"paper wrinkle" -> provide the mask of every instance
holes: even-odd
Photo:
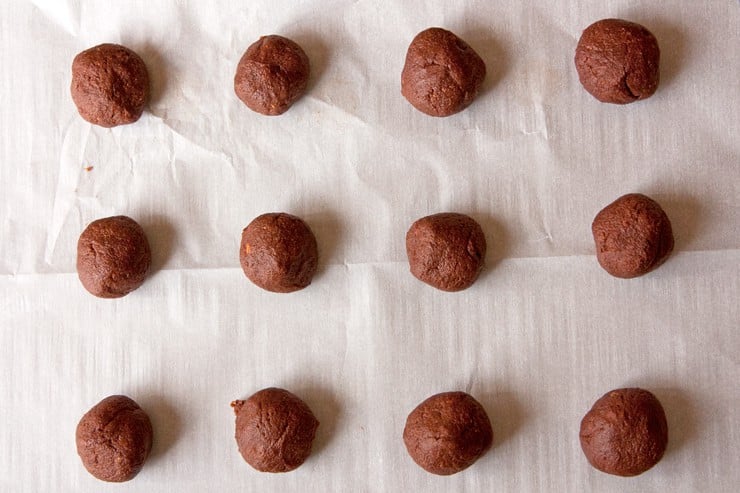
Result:
[[[64,31],[73,36],[77,36],[80,28],[80,8],[79,1],[73,0],[31,0],[32,3],[51,20],[61,27]]]

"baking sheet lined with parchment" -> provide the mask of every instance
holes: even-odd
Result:
[[[1,119],[0,210],[0,439],[6,458],[0,462],[0,490],[5,491],[369,491],[731,491],[740,481],[740,459],[732,451],[738,440],[740,281],[740,97],[739,74],[740,8],[736,1],[609,2],[470,2],[274,1],[269,3],[53,0],[11,0],[0,5]],[[655,468],[631,480],[609,476],[590,468],[580,449],[577,432],[582,414],[607,390],[636,385],[652,390],[665,406],[669,427],[669,451]],[[610,16],[642,23],[656,35],[661,48],[661,86],[651,99],[624,106],[600,104],[581,88],[573,65],[574,46],[586,25]],[[408,458],[401,437],[406,415],[428,395],[448,390],[466,390],[482,402],[494,426],[494,448],[470,469],[450,477],[429,476]],[[230,403],[268,385],[287,388],[305,399],[321,423],[311,458],[298,470],[281,476],[256,473],[237,454]],[[448,118],[430,118],[413,109],[400,95],[400,73],[408,44],[415,34],[429,26],[446,27],[467,41],[485,60],[489,72],[480,95],[468,110]],[[119,42],[140,53],[150,71],[153,98],[139,123],[112,129],[91,126],[79,117],[69,94],[71,60],[77,52],[103,42]],[[647,276],[627,281],[610,277],[597,264],[589,225],[599,209],[628,191],[649,194],[664,207],[673,224],[677,247],[668,262]],[[153,455],[133,482],[109,486],[87,475],[75,452],[74,429],[81,415],[104,396],[129,394],[150,414],[156,434]],[[435,291],[409,275],[404,243],[406,229],[420,216],[450,210],[469,214],[481,223],[489,244],[485,271],[473,288],[454,294]],[[246,280],[237,262],[241,230],[256,215],[273,211],[296,213],[312,227],[319,245],[320,270],[311,287],[288,296],[264,292]],[[84,292],[75,273],[76,241],[90,220],[117,214],[127,214],[142,224],[153,246],[153,273],[139,290],[119,300],[99,300]],[[270,32],[291,37],[307,51],[313,71],[306,95],[282,117],[267,118],[247,110],[232,93],[235,66],[248,44]]]

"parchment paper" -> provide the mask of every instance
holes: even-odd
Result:
[[[739,426],[740,166],[740,8],[736,1],[590,2],[309,1],[231,2],[12,0],[0,4],[1,87],[0,249],[0,491],[400,491],[733,491],[740,483]],[[667,410],[670,434],[669,450],[657,467],[631,480],[609,476],[590,468],[579,447],[579,419],[604,392],[625,385],[653,390]],[[661,85],[652,99],[625,106],[600,104],[581,88],[571,59],[583,28],[606,16],[641,22],[655,34],[662,50]],[[400,439],[406,416],[423,398],[447,390],[466,390],[482,402],[494,424],[494,448],[470,469],[450,477],[430,476],[411,462]],[[450,118],[434,119],[415,111],[400,95],[400,73],[408,44],[416,33],[429,26],[450,28],[481,54],[489,69],[482,93],[469,109]],[[300,469],[280,476],[253,471],[237,453],[230,402],[268,386],[285,387],[305,399],[321,422],[312,456]],[[69,95],[71,61],[76,53],[101,42],[122,42],[142,55],[151,73],[153,98],[137,124],[111,129],[93,127],[79,117]],[[677,248],[667,263],[647,276],[627,281],[612,278],[597,265],[589,226],[596,212],[628,191],[646,193],[662,203],[673,224]],[[130,395],[150,414],[156,433],[152,457],[132,483],[108,486],[87,475],[75,452],[74,429],[81,415],[104,396],[118,393]],[[438,292],[410,276],[405,255],[404,234],[414,219],[443,210],[468,213],[481,223],[490,244],[485,271],[474,287],[457,294]],[[269,294],[250,284],[237,265],[241,229],[259,213],[284,210],[305,218],[316,234],[320,250],[320,271],[310,288],[290,295]],[[89,221],[114,214],[127,214],[143,224],[153,248],[153,273],[140,289],[120,300],[97,300],[82,289],[75,272],[76,240]],[[308,92],[286,115],[270,118],[252,113],[234,97],[232,81],[237,61],[250,43],[270,32],[288,36],[303,46],[313,65]]]

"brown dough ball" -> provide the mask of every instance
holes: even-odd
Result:
[[[72,69],[71,95],[80,115],[90,123],[104,127],[111,127],[135,122],[139,119],[149,98],[149,76],[143,60],[134,52],[126,47],[114,44],[102,44],[79,53],[73,60]]]
[[[674,240],[670,221],[658,203],[643,194],[628,194],[619,198],[599,212],[592,223],[592,230],[596,248],[597,259],[602,267],[613,276],[623,278],[632,278],[646,274],[660,265],[667,259],[674,247]]]
[[[593,24],[585,29],[577,45],[575,56],[575,63],[579,78],[584,88],[598,100],[607,103],[624,104],[650,97],[657,89],[659,81],[659,66],[660,52],[656,38],[644,27],[638,24],[618,19],[604,19]]]
[[[124,216],[116,216],[92,221],[79,237],[77,249],[77,270],[79,278],[83,285],[91,294],[103,298],[115,298],[122,297],[141,286],[151,265],[151,253],[149,243],[141,226],[131,218]]]
[[[584,454],[592,466],[603,472],[620,476],[633,476],[643,473],[659,462],[665,451],[668,440],[668,431],[665,413],[660,403],[652,393],[638,388],[625,388],[611,391],[600,398],[582,420],[580,430],[580,441]]]
[[[235,93],[246,106],[258,113],[271,116],[283,114],[302,96],[306,89],[310,72],[309,59],[301,47],[292,40],[275,34],[262,37],[250,46],[239,61],[234,80]]]
[[[236,429],[235,436],[239,451],[246,462],[259,471],[276,473],[291,471],[303,464],[310,454],[312,445],[319,423],[309,408],[300,398],[285,390],[277,388],[268,388],[259,391],[246,400],[237,400],[231,403],[236,415]]]
[[[429,28],[419,33],[412,41],[408,49],[401,77],[401,93],[416,109],[430,116],[445,117],[461,111],[470,105],[478,93],[486,74],[486,66],[478,54],[464,41],[451,32],[440,28]]]
[[[493,440],[493,431],[488,417],[482,406],[471,396],[463,392],[447,392],[431,396],[416,407],[408,416],[403,434],[404,443],[411,458],[421,467],[431,473],[441,475],[450,475],[461,471],[472,465],[477,460],[491,447]]]
[[[87,471],[100,480],[112,482],[123,482],[133,479],[142,468],[152,448],[153,432],[151,423],[149,418],[136,402],[126,396],[114,395],[104,399],[89,410],[81,419],[76,429],[76,441],[77,451]]]
[[[308,286],[317,270],[318,260],[318,252],[316,240],[308,225],[298,217],[284,213],[267,213],[256,218],[243,230],[240,251],[240,263],[245,274],[254,284],[268,291],[286,293],[302,289]]]
[[[406,237],[406,247],[411,273],[420,280],[438,289],[445,291],[459,291],[467,288],[474,283],[483,267],[486,250],[486,240],[480,225],[470,217],[457,213],[440,213],[421,218],[414,223],[408,231]]]

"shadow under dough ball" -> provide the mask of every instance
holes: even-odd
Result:
[[[308,406],[299,398],[286,390],[275,388],[268,388],[259,391],[246,400],[237,400],[231,403],[236,415],[235,436],[239,451],[245,461],[258,471],[275,473],[292,471],[305,462],[311,452],[312,445],[319,423]]]
[[[674,247],[674,240],[671,224],[666,214],[657,202],[642,194],[628,194],[619,198],[599,212],[592,223],[592,231],[595,243],[598,262],[611,275],[622,278],[631,278],[643,275],[658,267],[668,258]]]
[[[489,418],[481,405],[471,396],[463,392],[447,392],[431,396],[416,407],[408,416],[403,434],[404,443],[411,458],[421,467],[432,474],[449,475],[457,473],[469,467],[489,450],[493,441],[493,433]]]
[[[79,237],[77,248],[77,270],[79,278],[85,289],[95,296],[103,298],[117,298],[125,296],[142,285],[151,266],[151,252],[148,240],[141,226],[134,220],[126,216],[115,216],[96,220],[89,224]]]
[[[401,77],[401,93],[416,109],[430,116],[445,117],[461,111],[470,105],[478,93],[486,74],[486,66],[480,56],[464,41],[451,32],[440,28],[429,28],[419,33],[412,41],[408,49]]]
[[[638,24],[618,19],[605,19],[596,22],[585,29],[577,45],[575,55],[575,63],[581,84],[592,95],[601,102],[620,104],[625,104],[650,97],[657,89],[659,82],[659,66],[660,52],[657,41],[653,34],[644,27]]]
[[[261,288],[272,292],[285,293],[296,291],[305,288],[310,284],[318,266],[318,249],[315,237],[306,223],[298,217],[284,213],[269,213],[257,217],[243,230],[240,248],[240,263],[245,274],[253,283]]]
[[[111,127],[136,122],[140,117],[149,98],[149,76],[143,60],[133,51],[123,46],[115,44],[102,44],[79,53],[73,60],[72,69],[71,95],[80,115],[88,122],[104,127]]]
[[[583,452],[591,465],[602,472],[620,476],[634,476],[643,473],[659,462],[666,450],[668,439],[668,431],[666,417],[662,406],[656,397],[648,391],[637,388],[626,388],[610,391],[599,399],[582,419],[580,429],[580,441]]]
[[[151,451],[153,438],[153,430],[149,417],[136,402],[126,396],[114,395],[104,399],[89,410],[81,419],[76,429],[76,447],[83,464],[89,473],[100,480],[111,482],[123,482],[133,479],[142,468]]]
[[[235,93],[242,102],[252,110],[263,115],[274,116],[286,112],[305,92],[308,82],[310,71],[309,59],[303,49],[294,41],[278,35],[269,35],[262,37],[248,48],[238,63],[234,81]]]
[[[406,248],[411,273],[420,280],[438,289],[451,292],[466,289],[474,283],[483,268],[486,251],[486,240],[480,225],[470,217],[459,213],[440,213],[421,218],[413,223],[406,236]]]

